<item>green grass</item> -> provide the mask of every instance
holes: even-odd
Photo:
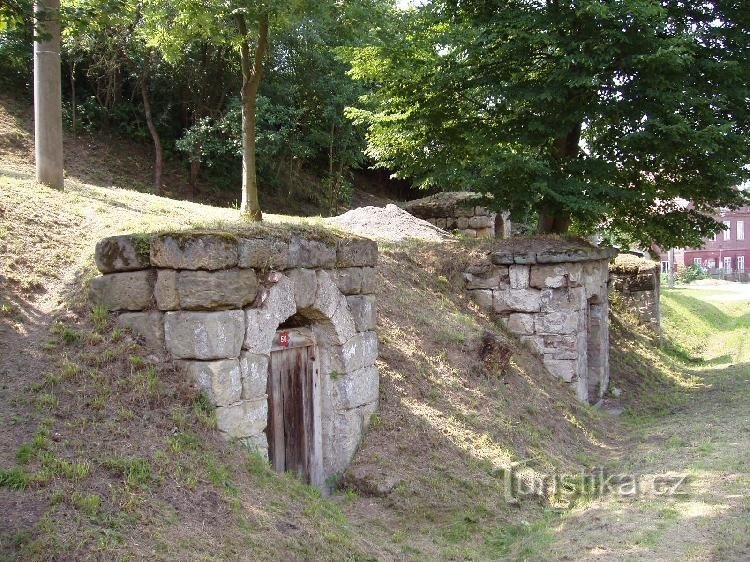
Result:
[[[623,451],[611,461],[610,472],[639,475],[640,494],[633,497],[605,496],[579,506],[542,530],[550,540],[541,549],[524,556],[516,542],[509,559],[576,559],[586,553],[581,544],[596,545],[607,560],[652,559],[666,560],[745,559],[750,548],[747,519],[739,515],[747,509],[747,496],[750,492],[750,458],[738,452],[750,449],[750,388],[747,383],[750,370],[750,294],[741,295],[738,287],[663,290],[662,305],[665,345],[660,349],[634,328],[630,333],[622,316],[614,323],[613,352],[613,384],[627,387],[624,397],[629,409],[625,420],[629,438]],[[651,478],[667,474],[686,478],[674,495],[649,494]]]
[[[15,490],[22,490],[28,488],[34,481],[34,476],[20,467],[17,467],[9,469],[0,468],[0,488],[7,488]]]
[[[147,488],[154,480],[150,464],[147,459],[135,457],[110,457],[101,461],[103,467],[123,477],[127,485],[134,488]]]

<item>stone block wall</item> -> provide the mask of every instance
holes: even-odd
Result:
[[[469,267],[464,274],[465,288],[480,306],[500,319],[507,327],[540,356],[549,371],[572,385],[578,398],[583,401],[597,402],[605,393],[609,377],[608,352],[608,263],[617,252],[611,249],[585,248],[550,248],[539,251],[514,250],[510,244],[504,248],[491,252],[484,260]]]
[[[660,288],[661,276],[660,264],[647,259],[624,255],[618,257],[610,267],[610,290],[620,295],[624,305],[636,315],[642,324],[650,329],[659,338],[661,333],[660,324]]]
[[[482,198],[479,194],[468,192],[445,192],[401,204],[402,208],[411,214],[429,222],[439,228],[451,231],[456,231],[465,236],[472,238],[509,238],[511,226],[508,212],[499,216],[495,213],[482,206],[475,204]]]
[[[91,280],[91,299],[118,313],[117,321],[137,334],[151,347],[166,353],[215,404],[218,427],[228,438],[237,438],[266,456],[269,452],[265,431],[268,417],[267,379],[271,345],[278,329],[288,324],[310,328],[315,337],[319,381],[318,412],[320,471],[311,477],[315,485],[347,467],[378,403],[379,376],[375,364],[378,353],[376,326],[375,276],[377,245],[372,240],[344,238],[319,240],[297,235],[287,237],[276,235],[238,236],[217,232],[112,236],[96,244],[96,264],[102,275]]]

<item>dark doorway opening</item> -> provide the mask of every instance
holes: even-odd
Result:
[[[606,350],[604,344],[605,340],[603,331],[607,329],[606,325],[605,308],[603,304],[599,303],[594,300],[590,300],[588,304],[587,341],[587,381],[588,399],[589,403],[595,403],[601,398],[602,390],[602,381],[604,374],[604,363]]]

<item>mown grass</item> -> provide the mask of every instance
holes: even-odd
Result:
[[[598,498],[560,519],[544,552],[528,558],[533,560],[578,558],[584,551],[581,544],[589,545],[588,553],[609,560],[655,559],[662,560],[750,560],[750,521],[746,516],[750,486],[750,457],[739,452],[750,449],[750,387],[746,384],[750,373],[750,293],[735,285],[724,288],[665,290],[662,297],[663,326],[666,345],[661,349],[624,314],[618,314],[613,341],[613,383],[625,389],[623,397],[629,409],[625,420],[632,436],[628,449],[612,461],[611,469],[636,477],[639,492],[631,497],[612,494]],[[682,482],[674,493],[655,493],[654,483],[670,476]]]

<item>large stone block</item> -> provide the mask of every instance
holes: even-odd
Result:
[[[481,308],[487,310],[493,310],[493,291],[488,289],[469,290],[468,293]]]
[[[379,280],[376,268],[372,267],[362,267],[362,277],[361,294],[372,294],[376,293],[379,287]]]
[[[534,319],[535,315],[523,313],[513,313],[509,315],[506,325],[507,327],[512,333],[520,335],[529,335],[534,333],[535,321]]]
[[[370,295],[356,295],[347,297],[347,301],[355,324],[356,331],[361,332],[375,330],[377,324],[376,307],[376,300],[374,296]]]
[[[268,276],[273,285],[262,290],[259,297],[260,303],[259,308],[249,308],[245,310],[245,321],[246,329],[243,347],[253,353],[267,355],[270,351],[273,336],[278,326],[296,312],[296,302],[293,284],[289,278],[278,273],[274,273]]]
[[[298,268],[287,271],[286,274],[292,282],[294,291],[297,309],[302,309],[309,308],[314,304],[317,293],[317,276],[315,270]]]
[[[239,361],[235,359],[214,361],[181,361],[180,364],[188,377],[192,380],[199,389],[203,391],[216,406],[227,406],[238,402],[242,397],[242,374]]]
[[[338,267],[351,267],[374,266],[377,264],[378,251],[377,242],[367,239],[347,239],[338,241],[336,247],[336,263]]]
[[[253,268],[262,270],[275,269],[283,270],[287,268],[289,264],[289,243],[283,240],[268,237],[270,238],[258,238],[240,239],[238,246],[238,264],[240,268]]]
[[[338,306],[341,293],[338,289],[338,286],[334,283],[330,274],[326,270],[317,271],[318,286],[313,307],[322,313],[325,317],[330,318],[334,313]]]
[[[549,312],[536,315],[535,322],[535,332],[538,334],[572,334],[583,328],[582,323],[582,313],[578,312]]]
[[[216,409],[217,427],[231,438],[245,438],[253,436],[260,436],[267,425],[268,407],[266,398],[254,400],[243,400],[234,404]]]
[[[112,310],[129,310],[133,311],[151,308],[154,303],[154,286],[156,274],[152,269],[136,271],[106,274],[92,279],[90,286],[90,298],[96,304],[101,304]]]
[[[379,390],[379,375],[376,367],[372,366],[350,373],[336,377],[331,383],[333,406],[336,409],[349,409],[372,403],[377,402]]]
[[[117,324],[131,331],[137,336],[142,339],[147,346],[153,350],[158,351],[163,350],[165,344],[164,339],[163,313],[154,310],[142,312],[126,312],[120,313],[117,317]]]
[[[465,282],[465,288],[468,290],[506,288],[509,286],[509,271],[507,267],[497,266],[488,263],[478,265],[470,266],[463,275]]]
[[[244,314],[242,310],[231,310],[214,312],[192,312],[182,311],[165,313],[165,340],[167,348],[175,359],[192,359],[209,360],[231,358],[238,358],[245,333],[245,325]]]
[[[587,306],[586,295],[586,289],[583,287],[574,287],[576,288],[546,289],[541,289],[541,312],[559,312],[561,311],[570,312],[582,310]]]
[[[493,292],[493,302],[494,310],[499,313],[520,312],[539,312],[541,305],[541,291],[534,289],[509,289],[507,290],[498,290]]]
[[[345,367],[347,372],[351,372],[374,365],[377,359],[378,353],[378,345],[377,334],[374,332],[365,332],[363,333],[358,333],[343,345],[342,352]]]
[[[207,234],[176,233],[157,235],[152,238],[150,261],[153,266],[165,268],[195,270],[215,270],[229,268],[237,266],[238,260],[238,241],[230,235],[216,234]]]
[[[333,410],[327,415],[323,416],[321,427],[323,434],[331,437],[323,440],[323,465],[325,474],[335,474],[348,466],[359,444],[364,428],[364,416],[366,406],[340,411]],[[371,408],[367,411],[371,412]]]
[[[95,249],[95,262],[99,271],[103,273],[119,272],[146,269],[150,267],[150,261],[149,257],[150,245],[148,237],[144,236],[123,235],[104,238],[97,243]]]
[[[256,354],[242,351],[239,362],[241,372],[242,382],[242,399],[256,399],[265,395],[267,391],[268,368],[269,362],[268,356]]]
[[[332,245],[322,241],[297,237],[295,235],[289,244],[288,255],[288,267],[315,268],[321,268],[334,267],[336,263],[336,248]]]
[[[161,310],[176,310],[180,308],[178,289],[178,271],[170,269],[159,269],[157,272],[157,277],[154,291],[157,307]]]
[[[579,335],[545,335],[541,336],[544,349],[544,353],[547,358],[555,359],[576,360],[579,358],[579,348],[584,347],[584,353],[586,346],[581,346],[581,341],[585,341],[585,334]]]
[[[347,299],[344,295],[339,295],[338,304],[334,313],[330,319],[330,324],[336,335],[335,343],[340,343],[348,341],[357,331],[356,322]]]
[[[328,273],[339,289],[344,295],[353,295],[361,293],[362,284],[363,268],[355,267],[330,270]]]
[[[255,271],[251,269],[230,269],[217,271],[179,271],[177,279],[177,288],[180,308],[186,310],[210,310],[228,308],[241,308],[252,302],[255,298],[258,288]]]
[[[544,355],[544,347],[543,336],[529,335],[527,336],[522,336],[519,338],[522,343],[526,345],[532,352],[538,355]]]
[[[543,362],[548,371],[555,376],[567,382],[571,382],[577,374],[577,368],[576,370],[577,362],[574,360],[567,360],[549,359],[545,358]]]
[[[525,289],[529,288],[529,284],[530,274],[528,265],[511,265],[509,268],[510,289]]]
[[[560,288],[577,287],[581,286],[583,266],[579,263],[574,264],[548,265],[540,265],[532,266],[531,270],[530,285],[536,288]]]
[[[324,329],[319,325],[313,325],[312,329],[315,336],[319,351],[318,356],[319,371],[323,377],[333,373],[337,376],[347,372],[344,362],[343,353],[343,346],[339,345],[328,345],[320,343],[325,342],[328,335],[328,331]]]

